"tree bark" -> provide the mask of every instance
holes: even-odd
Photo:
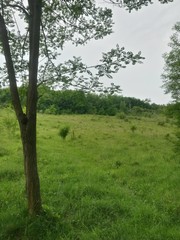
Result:
[[[24,168],[26,180],[26,192],[28,203],[28,211],[30,215],[39,215],[42,209],[41,201],[40,188],[40,184],[37,166],[37,161],[36,140],[36,116],[35,118],[29,119],[28,118],[27,123],[21,123],[21,136],[23,148],[24,160]]]

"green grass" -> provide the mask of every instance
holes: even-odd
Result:
[[[86,115],[62,115],[58,116],[46,115],[38,115],[38,163],[41,182],[41,188],[44,212],[41,216],[34,218],[28,217],[26,211],[26,200],[24,194],[24,182],[22,149],[17,124],[10,110],[0,110],[0,128],[1,132],[0,145],[0,240],[71,240],[163,240],[180,240],[180,161],[173,151],[174,125],[160,116],[155,116],[151,118],[137,118],[129,117],[125,119],[114,117]],[[64,141],[59,135],[59,130],[65,126],[69,126],[71,130]],[[132,131],[132,125],[137,129]],[[164,124],[157,124],[163,120]]]

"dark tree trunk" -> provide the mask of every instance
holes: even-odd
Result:
[[[28,201],[28,210],[31,215],[39,214],[42,208],[41,202],[39,178],[38,174],[37,165],[36,138],[36,134],[37,98],[37,82],[38,66],[39,52],[40,30],[41,18],[42,0],[29,0],[30,17],[29,22],[29,83],[28,90],[26,112],[27,110],[27,122],[25,126],[21,126],[21,130],[22,138],[23,148],[25,163],[26,185],[26,189]]]
[[[24,169],[26,181],[26,190],[28,205],[28,210],[30,215],[39,215],[42,209],[40,191],[40,183],[38,174],[37,163],[36,141],[36,114],[32,119],[30,118],[27,120],[25,119],[26,122],[20,124],[23,149],[24,159]]]

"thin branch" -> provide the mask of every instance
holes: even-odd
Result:
[[[21,122],[24,118],[23,112],[18,92],[16,79],[14,67],[11,54],[9,42],[7,31],[4,19],[2,15],[0,13],[0,40],[2,44],[3,49],[6,62],[7,69],[10,85],[10,90],[11,92],[13,105],[18,119]]]
[[[47,57],[50,62],[51,60],[51,59],[48,52],[48,45],[46,40],[46,36],[43,23],[42,24],[42,19],[41,22],[41,27],[44,38],[45,48],[46,53],[46,57]]]
[[[29,30],[27,29],[25,37],[23,42],[22,49],[22,53],[21,60],[22,58],[21,64],[22,64],[24,52],[25,52],[24,49],[25,49],[25,45],[27,38]]]
[[[49,62],[55,67],[55,65],[52,60],[49,54],[47,41],[46,40],[46,36],[43,23],[42,24],[42,19],[40,24],[41,24],[42,33],[44,38],[44,42],[45,46],[46,56],[48,60],[46,63],[46,65],[45,65],[43,73],[44,73],[43,75],[45,76],[46,69],[47,69]],[[47,81],[44,79],[44,76],[43,79],[38,85],[38,86]]]
[[[2,16],[4,16],[4,5],[3,0],[1,0],[1,8]]]
[[[16,25],[19,36],[21,37],[19,26],[18,24],[13,10],[11,10],[14,20],[14,21]]]
[[[123,7],[124,3],[124,1],[123,0],[119,0],[119,1],[120,2],[111,0],[107,1],[105,0],[103,1],[107,4],[111,4],[119,6],[119,7]]]
[[[21,10],[22,12],[23,10],[23,12],[26,16],[27,17],[29,18],[30,17],[30,13],[29,15],[28,11],[26,11],[26,9],[24,7],[17,4],[8,4],[6,5],[13,8],[17,8]]]
[[[49,63],[49,61],[47,61],[43,71],[43,78],[41,82],[37,84],[37,88],[38,87],[44,83],[48,81],[46,80],[45,79],[45,73]]]

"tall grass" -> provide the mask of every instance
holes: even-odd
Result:
[[[152,118],[132,118],[120,119],[116,117],[111,117],[91,115],[63,115],[59,116],[45,115],[38,115],[38,161],[41,183],[41,187],[44,212],[41,216],[34,218],[28,218],[26,211],[26,202],[24,190],[24,184],[22,150],[17,127],[13,129],[14,133],[10,135],[8,129],[3,120],[7,114],[7,110],[0,110],[0,127],[1,131],[0,148],[0,240],[20,239],[31,240],[45,239],[59,240],[64,239],[97,240],[101,239],[108,240],[180,240],[179,226],[180,222],[180,193],[179,189],[180,177],[179,158],[173,153],[174,127],[171,122],[167,122],[159,116]],[[70,131],[65,141],[59,137],[59,130],[64,126],[70,126]],[[136,131],[132,132],[131,126],[136,126]],[[165,122],[164,126],[159,125],[160,120]],[[13,118],[13,114],[8,111],[8,116]]]

